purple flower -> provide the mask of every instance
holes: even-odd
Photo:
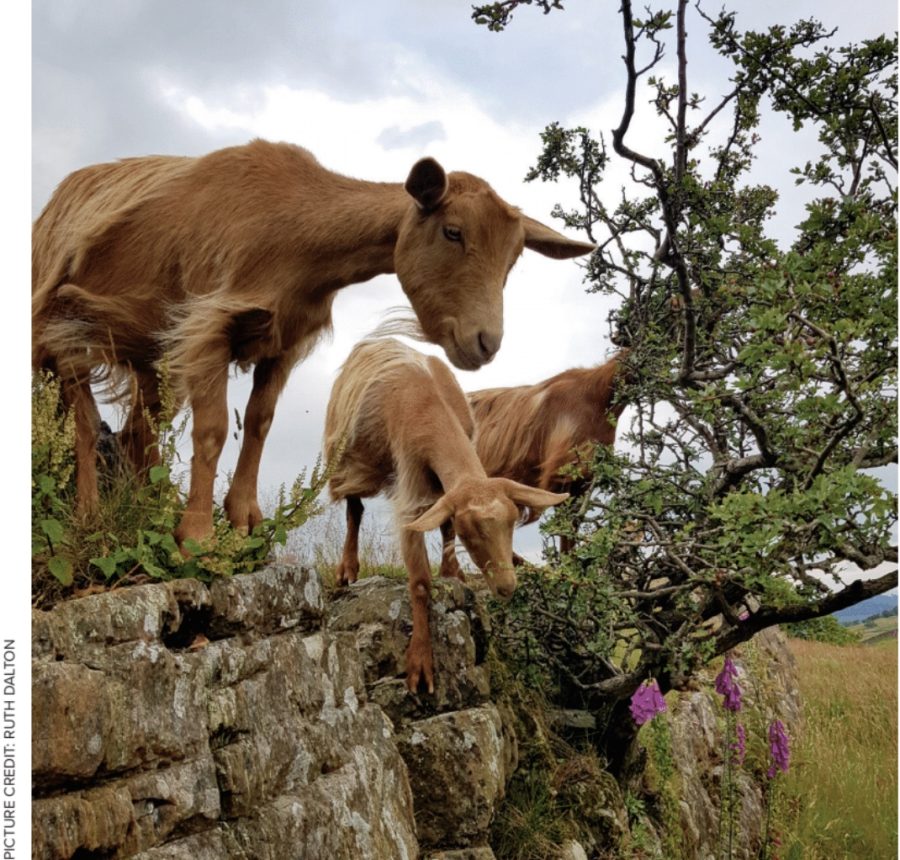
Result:
[[[655,679],[651,680],[642,684],[632,695],[630,709],[631,714],[637,725],[642,725],[652,719],[657,714],[667,710],[665,701]]]
[[[778,770],[782,772],[787,772],[789,768],[790,755],[788,738],[781,720],[775,720],[769,727],[768,734],[772,763],[768,770],[767,775],[769,779],[774,778]]]
[[[739,765],[743,763],[746,752],[746,733],[743,724],[737,723],[735,731],[735,741],[731,745],[732,754],[734,763]]]
[[[715,679],[715,690],[724,697],[723,705],[725,709],[734,712],[740,711],[742,706],[741,690],[736,681],[738,674],[737,670],[730,658],[726,657],[721,671]]]

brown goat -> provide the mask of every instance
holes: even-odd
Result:
[[[583,490],[583,479],[559,473],[566,466],[587,469],[594,446],[598,444],[613,445],[616,431],[615,421],[624,409],[624,403],[612,404],[616,379],[622,363],[620,353],[603,364],[590,369],[572,368],[536,384],[516,387],[487,389],[471,392],[467,396],[475,421],[475,446],[486,473],[496,477],[503,477],[554,492],[566,491],[577,497]],[[443,531],[444,541],[442,574],[453,575],[458,568],[454,550],[454,533],[448,528]],[[539,518],[544,507],[529,510],[521,523],[532,523]],[[560,544],[563,552],[571,550],[571,540],[563,537]]]
[[[57,372],[76,421],[77,494],[81,511],[94,511],[98,498],[95,445],[100,421],[90,384],[104,381],[111,397],[131,395],[131,410],[122,433],[131,459],[140,471],[158,458],[151,427],[161,408],[156,371],[165,356],[179,406],[187,401],[193,409],[193,452],[189,498],[177,532],[179,540],[204,538],[212,532],[213,482],[228,425],[226,390],[229,364],[256,367],[244,420],[244,440],[225,505],[231,523],[246,530],[261,520],[256,482],[261,453],[279,395],[293,366],[307,355],[330,325],[332,300],[341,287],[395,271],[429,341],[440,344],[456,367],[475,369],[493,358],[502,339],[502,292],[508,273],[524,246],[560,260],[588,253],[594,246],[567,239],[501,200],[485,181],[466,173],[447,173],[430,157],[416,162],[404,184],[360,181],[327,171],[304,148],[259,140],[197,158],[152,156],[96,165],[74,172],[61,183],[33,228],[33,365]]]
[[[390,495],[398,524],[403,560],[408,572],[413,621],[412,637],[406,654],[407,687],[414,693],[423,680],[433,693],[433,665],[428,616],[431,576],[423,532],[451,523],[496,595],[509,598],[517,585],[512,563],[512,533],[519,516],[519,508],[558,504],[567,497],[501,478],[487,478],[471,439],[474,426],[466,398],[448,367],[437,358],[426,356],[391,338],[362,340],[352,351],[334,384],[326,415],[325,452],[333,471],[329,485],[333,500],[346,499],[348,532],[336,580],[341,584],[355,581],[359,572],[358,535],[363,509],[361,499],[385,491]]]

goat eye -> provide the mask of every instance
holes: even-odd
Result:
[[[460,242],[462,241],[462,232],[459,228],[451,226],[444,226],[443,231],[444,235],[449,241]]]

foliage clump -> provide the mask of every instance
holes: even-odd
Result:
[[[855,632],[842,625],[835,616],[831,615],[799,622],[785,624],[784,629],[788,636],[793,638],[826,643],[836,645],[847,645],[859,643],[861,637]]]
[[[272,514],[246,535],[232,528],[221,508],[214,511],[214,536],[204,543],[187,542],[188,558],[181,552],[173,536],[182,508],[182,493],[176,472],[178,462],[177,441],[187,419],[174,427],[172,402],[163,373],[160,381],[164,410],[155,426],[158,436],[159,462],[144,476],[136,476],[122,455],[112,434],[105,433],[100,465],[102,474],[100,506],[95,515],[85,516],[77,512],[75,496],[74,421],[61,400],[58,380],[45,372],[32,375],[32,603],[42,607],[69,596],[131,583],[187,577],[209,579],[257,569],[270,559],[276,545],[285,543],[289,533],[318,511],[317,499],[328,478],[317,464],[308,482],[302,472],[289,489],[280,488]]]
[[[543,149],[528,179],[576,182],[579,200],[554,212],[568,227],[582,229],[599,246],[586,266],[588,289],[620,299],[610,318],[611,340],[621,348],[622,375],[618,401],[626,404],[614,452],[598,450],[586,496],[559,507],[545,528],[575,538],[575,548],[548,577],[525,579],[503,618],[500,635],[518,643],[527,671],[566,702],[580,702],[608,719],[607,750],[612,758],[629,741],[615,727],[627,724],[627,697],[651,676],[665,690],[687,686],[699,668],[768,626],[822,616],[898,585],[896,569],[866,581],[854,574],[895,561],[896,498],[884,476],[897,460],[897,38],[881,34],[858,44],[834,46],[834,33],[815,20],[742,32],[734,12],[709,13],[683,0],[636,18],[628,0],[619,11],[624,41],[624,106],[610,143],[601,132],[552,124],[542,133]],[[784,189],[759,182],[752,170],[764,124],[784,122],[813,143],[786,155],[785,174],[806,193],[806,214],[789,237],[771,229]],[[709,52],[723,67],[721,92],[700,94],[688,87],[688,39],[705,30]],[[648,103],[662,132],[634,143],[630,126],[641,105]],[[502,30],[519,2],[476,7],[476,20]],[[629,188],[608,188],[604,178],[614,157],[625,162],[632,180]],[[674,53],[674,76],[667,80],[661,61]]]

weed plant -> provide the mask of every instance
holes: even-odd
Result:
[[[319,510],[317,499],[329,476],[317,463],[307,483],[305,472],[300,474],[289,489],[280,488],[271,515],[246,535],[232,528],[218,505],[214,511],[214,535],[204,543],[186,542],[187,559],[172,537],[182,508],[182,489],[176,471],[178,460],[176,445],[188,418],[175,427],[173,401],[163,372],[161,379],[163,411],[155,426],[159,442],[159,461],[142,478],[135,475],[112,446],[110,456],[99,463],[101,473],[99,509],[91,515],[81,515],[75,505],[74,422],[62,403],[58,381],[49,374],[35,373],[32,380],[32,603],[44,608],[61,599],[128,584],[193,576],[205,580],[255,570],[273,557],[275,546],[286,542],[288,534]]]

